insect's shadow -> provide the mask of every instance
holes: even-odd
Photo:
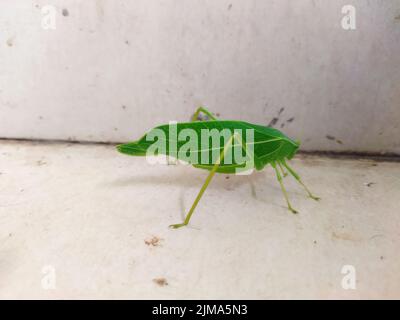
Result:
[[[124,177],[113,181],[112,185],[120,187],[136,185],[140,184],[145,185],[147,184],[152,185],[160,185],[179,186],[183,188],[192,188],[196,186],[200,189],[206,178],[208,173],[207,171],[199,172],[192,172],[189,177],[187,171],[181,171],[178,173],[170,173],[167,175],[137,175],[128,177]],[[256,172],[250,175],[234,175],[218,174],[217,173],[208,187],[208,190],[215,189],[233,190],[243,185],[251,183],[255,186],[259,183],[265,183],[261,180],[265,179],[265,178],[262,172]]]
[[[235,175],[217,174],[208,187],[208,192],[212,191],[225,192],[231,192],[244,186],[248,188],[249,201],[251,199],[272,205],[281,207],[285,207],[283,202],[274,201],[275,195],[279,195],[278,199],[282,199],[280,189],[275,177],[273,174],[264,172],[254,172],[250,175]],[[200,189],[206,178],[208,173],[207,171],[197,171],[189,173],[185,170],[172,172],[167,175],[137,175],[128,177],[124,177],[113,181],[112,185],[119,187],[127,187],[135,185],[153,185],[176,186],[180,187],[179,203],[182,219],[186,214],[188,208],[185,208],[184,194],[184,190],[189,188],[191,189],[196,188]]]

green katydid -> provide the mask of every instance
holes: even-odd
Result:
[[[199,107],[192,117],[191,122],[181,123],[175,123],[175,136],[171,132],[171,124],[158,126],[147,133],[139,140],[117,146],[118,151],[125,154],[135,156],[147,156],[155,140],[154,135],[156,130],[160,131],[165,134],[163,138],[158,137],[158,142],[164,142],[167,147],[158,149],[152,154],[163,155],[185,161],[197,168],[209,170],[210,172],[182,223],[170,225],[173,229],[187,225],[196,207],[212,179],[215,173],[233,174],[242,168],[262,170],[267,164],[271,165],[275,172],[289,210],[293,213],[297,213],[290,203],[286,190],[283,184],[282,175],[286,176],[288,172],[300,183],[310,197],[315,200],[320,199],[313,195],[302,181],[298,174],[288,165],[287,160],[292,159],[301,144],[292,140],[275,128],[238,121],[219,120],[209,111],[203,107]],[[229,132],[223,141],[218,139],[216,148],[200,147],[196,140],[193,148],[186,148],[187,138],[192,136],[186,134],[184,139],[175,138],[191,129],[196,135],[196,139],[204,139],[203,130],[212,130]],[[247,158],[252,160],[249,168],[248,162],[240,161],[231,158],[227,159],[234,147],[238,147],[245,152]],[[251,139],[241,137],[237,130],[253,130]],[[206,114],[207,120],[197,121],[200,113]],[[207,154],[217,151],[217,157],[213,156],[211,160]],[[199,161],[200,156],[206,155],[203,160]],[[206,140],[212,138],[208,136]],[[184,149],[183,153],[179,149]]]

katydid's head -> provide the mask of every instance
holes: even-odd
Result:
[[[288,159],[288,160],[292,159],[295,154],[296,154],[298,150],[300,145],[300,141],[298,140],[294,140],[288,139],[285,143],[285,153],[284,157]]]
[[[268,144],[272,152],[274,148],[278,150],[270,157],[265,157],[264,155],[264,160],[267,160],[267,162],[273,158],[273,160],[282,159],[291,159],[295,155],[299,148],[300,144],[300,140],[293,140],[286,135],[282,132],[275,128],[268,127],[264,127],[264,134],[270,137],[270,141],[273,143]],[[268,153],[268,150],[264,152]],[[275,146],[273,147],[274,142]]]

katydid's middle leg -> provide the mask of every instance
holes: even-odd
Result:
[[[289,171],[289,172],[303,187],[306,191],[310,198],[311,198],[317,201],[321,199],[320,198],[316,196],[314,196],[304,183],[302,181],[299,175],[288,165],[284,159],[282,161],[283,166]]]
[[[278,165],[281,171],[282,171],[283,177],[286,177],[288,175],[287,171],[286,173],[281,163],[279,162],[278,161]]]
[[[276,166],[275,162],[272,162],[271,164],[274,169],[279,183],[280,183],[281,189],[282,191],[288,206],[288,208],[291,212],[295,214],[298,213],[291,205],[285,188],[282,181],[282,177],[277,167]]]

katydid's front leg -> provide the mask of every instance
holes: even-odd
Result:
[[[294,209],[293,209],[291,205],[285,188],[282,181],[282,177],[277,167],[275,162],[271,162],[271,165],[274,169],[279,183],[281,187],[282,192],[284,196],[288,206],[288,208],[291,212],[295,214],[299,212],[298,211]]]
[[[313,195],[302,181],[299,175],[288,165],[284,159],[283,158],[282,163],[293,177],[302,185],[308,194],[310,198],[311,198],[317,201],[321,199],[320,198],[316,196]]]
[[[201,188],[193,204],[185,218],[184,222],[182,223],[170,225],[171,228],[179,228],[188,225],[188,224],[193,213],[202,196],[207,188],[212,179],[225,156],[226,151],[229,149],[229,146],[232,142],[236,134],[233,134],[225,145],[219,156],[219,157],[214,165],[211,170],[205,182]]]
[[[198,116],[200,112],[204,113],[205,114],[210,118],[208,119],[214,120],[218,120],[212,113],[202,106],[200,106],[193,115],[191,119],[191,122],[198,121]]]

